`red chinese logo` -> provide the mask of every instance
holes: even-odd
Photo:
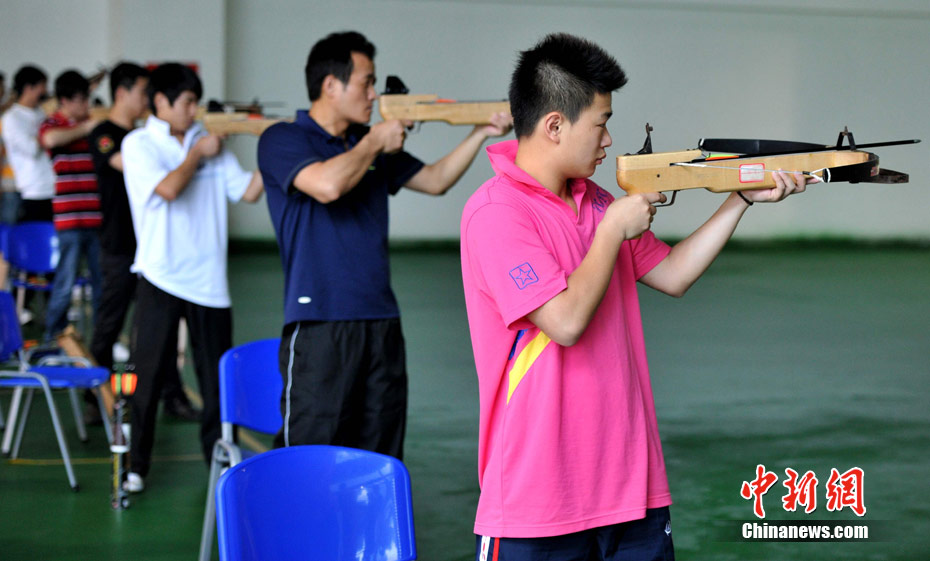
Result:
[[[762,501],[762,496],[767,493],[771,486],[778,481],[778,477],[772,472],[767,472],[764,466],[760,464],[756,467],[757,478],[750,482],[743,481],[741,491],[741,496],[748,500],[754,498],[754,512],[757,517],[762,518],[766,517]]]
[[[853,467],[841,475],[835,468],[831,469],[831,475],[826,485],[827,497],[827,510],[832,511],[839,511],[848,506],[858,516],[863,516],[866,511],[863,498],[864,473],[861,468]]]
[[[798,480],[798,472],[790,468],[786,468],[785,472],[788,477],[782,484],[788,489],[788,493],[782,498],[784,509],[794,513],[799,505],[805,506],[805,513],[810,513],[816,510],[817,504],[816,489],[818,481],[815,475],[812,471],[808,471]]]
[[[827,509],[831,511],[839,511],[848,506],[857,516],[864,516],[866,512],[864,501],[864,471],[860,468],[854,467],[841,474],[837,469],[831,469],[830,477],[825,486]],[[788,491],[782,498],[782,505],[785,511],[794,512],[800,507],[804,507],[804,512],[810,514],[817,509],[817,488],[819,481],[814,472],[808,471],[801,475],[795,469],[785,468],[786,478],[782,484]],[[763,503],[763,497],[778,480],[777,474],[766,470],[764,465],[760,464],[756,468],[756,478],[742,483],[740,494],[745,500],[753,500],[753,512],[759,518],[766,518]]]

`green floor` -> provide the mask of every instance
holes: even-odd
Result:
[[[828,560],[836,559],[907,560],[925,558],[930,546],[930,250],[850,247],[729,249],[684,299],[676,300],[642,289],[642,306],[660,426],[673,496],[673,535],[679,560]],[[108,451],[99,428],[81,445],[66,421],[81,491],[69,491],[43,404],[36,404],[22,453],[27,462],[0,461],[0,560],[41,559],[194,559],[197,554],[207,471],[198,455],[196,426],[164,419],[157,434],[156,457],[145,494],[133,497],[131,509],[117,513],[108,506]],[[477,390],[466,323],[457,253],[445,251],[403,251],[394,253],[394,283],[404,316],[411,385],[406,461],[412,476],[420,560],[473,560],[472,524],[476,499]],[[868,521],[877,540],[866,543],[750,543],[734,540],[740,522],[753,519],[750,502],[739,497],[740,484],[753,478],[757,463],[779,474],[779,483],[764,497],[768,519]],[[248,253],[231,257],[236,342],[278,335],[281,321],[281,275],[276,254]],[[853,466],[864,469],[866,516],[860,520],[848,510],[828,514],[823,489],[832,467],[844,472]],[[785,468],[814,472],[820,481],[817,511],[810,515],[787,513],[780,507]],[[10,393],[4,392],[0,400],[6,411]]]

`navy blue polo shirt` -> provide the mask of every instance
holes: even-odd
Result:
[[[308,165],[340,155],[351,149],[368,131],[368,127],[356,125],[349,128],[344,139],[330,135],[304,111],[298,111],[295,123],[276,123],[262,134],[258,147],[258,165],[263,178],[268,206],[278,241],[285,281],[285,324],[301,321],[331,321],[392,318],[399,317],[399,310],[391,287],[388,254],[388,194],[394,194],[423,167],[423,163],[405,152],[378,156],[357,186],[334,202],[323,204],[295,188],[293,182],[298,173]]]

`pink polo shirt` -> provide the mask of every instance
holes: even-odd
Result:
[[[573,347],[558,346],[525,317],[567,287],[566,278],[578,267],[593,242],[596,227],[613,197],[589,180],[576,180],[570,185],[579,214],[514,164],[518,141],[506,141],[487,148],[495,176],[479,188],[465,206],[461,227],[463,279],[469,324],[479,382],[480,406],[479,449],[479,482],[481,489],[474,533],[494,537],[537,537],[561,535],[642,518],[646,509],[671,505],[647,364],[637,293],[636,281],[666,257],[670,248],[647,231],[640,239],[623,243],[605,296],[586,331]]]

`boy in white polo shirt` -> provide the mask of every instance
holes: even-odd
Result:
[[[133,492],[141,491],[150,466],[158,399],[165,373],[176,367],[177,329],[179,318],[185,318],[190,330],[195,367],[203,401],[200,436],[205,459],[209,462],[213,444],[220,434],[218,364],[220,357],[232,344],[231,306],[227,280],[227,201],[257,202],[264,188],[259,173],[243,171],[234,155],[222,146],[222,138],[207,132],[195,119],[202,88],[199,78],[190,68],[174,62],[157,67],[150,76],[148,91],[153,114],[143,127],[128,134],[122,144],[124,175],[138,245],[132,270],[140,275],[131,345],[132,357],[139,380],[133,399],[132,417],[131,472],[126,486]]]

